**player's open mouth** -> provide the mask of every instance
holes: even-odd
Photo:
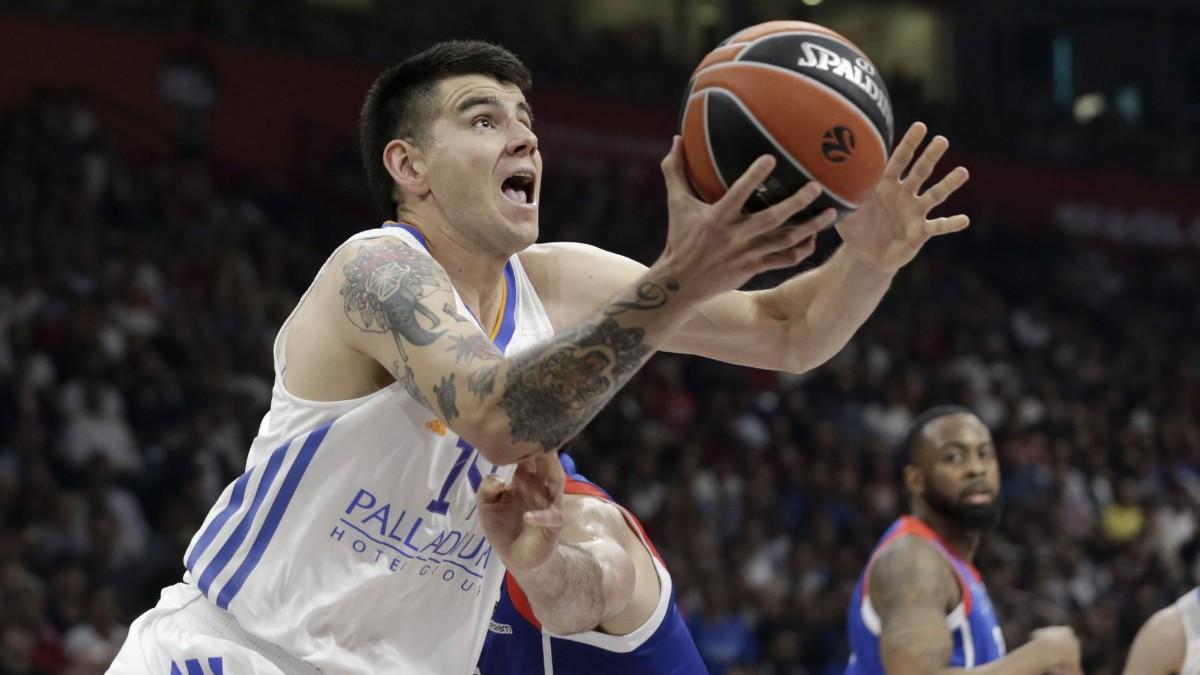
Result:
[[[534,194],[535,178],[534,174],[524,171],[518,171],[503,181],[501,185],[501,192],[507,199],[515,204],[526,207],[534,205]]]
[[[995,500],[995,493],[987,488],[982,489],[976,488],[974,489],[969,489],[963,493],[962,499],[965,503],[975,505],[988,504]]]

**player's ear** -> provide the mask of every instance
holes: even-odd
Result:
[[[427,178],[427,162],[421,149],[418,145],[407,139],[394,139],[385,146],[383,154],[384,165],[397,186],[402,198],[407,196],[424,197],[430,190]],[[401,199],[402,203],[407,200]]]
[[[910,464],[904,467],[903,474],[904,485],[910,496],[922,496],[925,490],[924,477],[918,466]]]

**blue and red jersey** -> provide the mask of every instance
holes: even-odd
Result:
[[[880,658],[879,639],[882,629],[880,618],[870,600],[869,579],[872,565],[884,548],[902,536],[915,536],[926,540],[951,564],[960,585],[962,601],[945,619],[953,640],[953,651],[947,667],[971,668],[997,660],[1005,655],[1006,649],[1002,633],[985,586],[977,569],[923,522],[912,516],[902,516],[888,529],[877,544],[854,592],[847,619],[848,634],[852,653],[844,675],[887,675]]]

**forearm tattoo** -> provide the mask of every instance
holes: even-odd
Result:
[[[669,293],[678,290],[679,286],[672,278],[659,282],[647,282],[638,287],[636,301],[617,300],[604,309],[602,319],[585,323],[541,347],[516,356],[508,369],[501,405],[508,415],[513,441],[539,443],[547,452],[558,448],[586,425],[612,396],[637,370],[654,350],[645,341],[645,329],[639,326],[623,326],[616,317],[626,312],[654,309],[663,306]]]
[[[616,301],[610,304],[605,310],[605,315],[612,316],[628,310],[648,310],[662,307],[668,301],[670,292],[679,291],[679,285],[677,281],[667,277],[661,283],[647,282],[640,284],[636,290],[636,299],[632,301]]]

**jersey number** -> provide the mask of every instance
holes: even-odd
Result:
[[[436,499],[429,503],[426,510],[438,514],[446,514],[449,508],[449,504],[446,498],[453,485],[463,472],[464,467],[468,467],[467,476],[473,492],[477,491],[481,484],[483,477],[477,466],[478,455],[474,447],[460,437],[456,445],[460,451],[445,480]],[[495,473],[499,467],[493,466],[490,473]]]

